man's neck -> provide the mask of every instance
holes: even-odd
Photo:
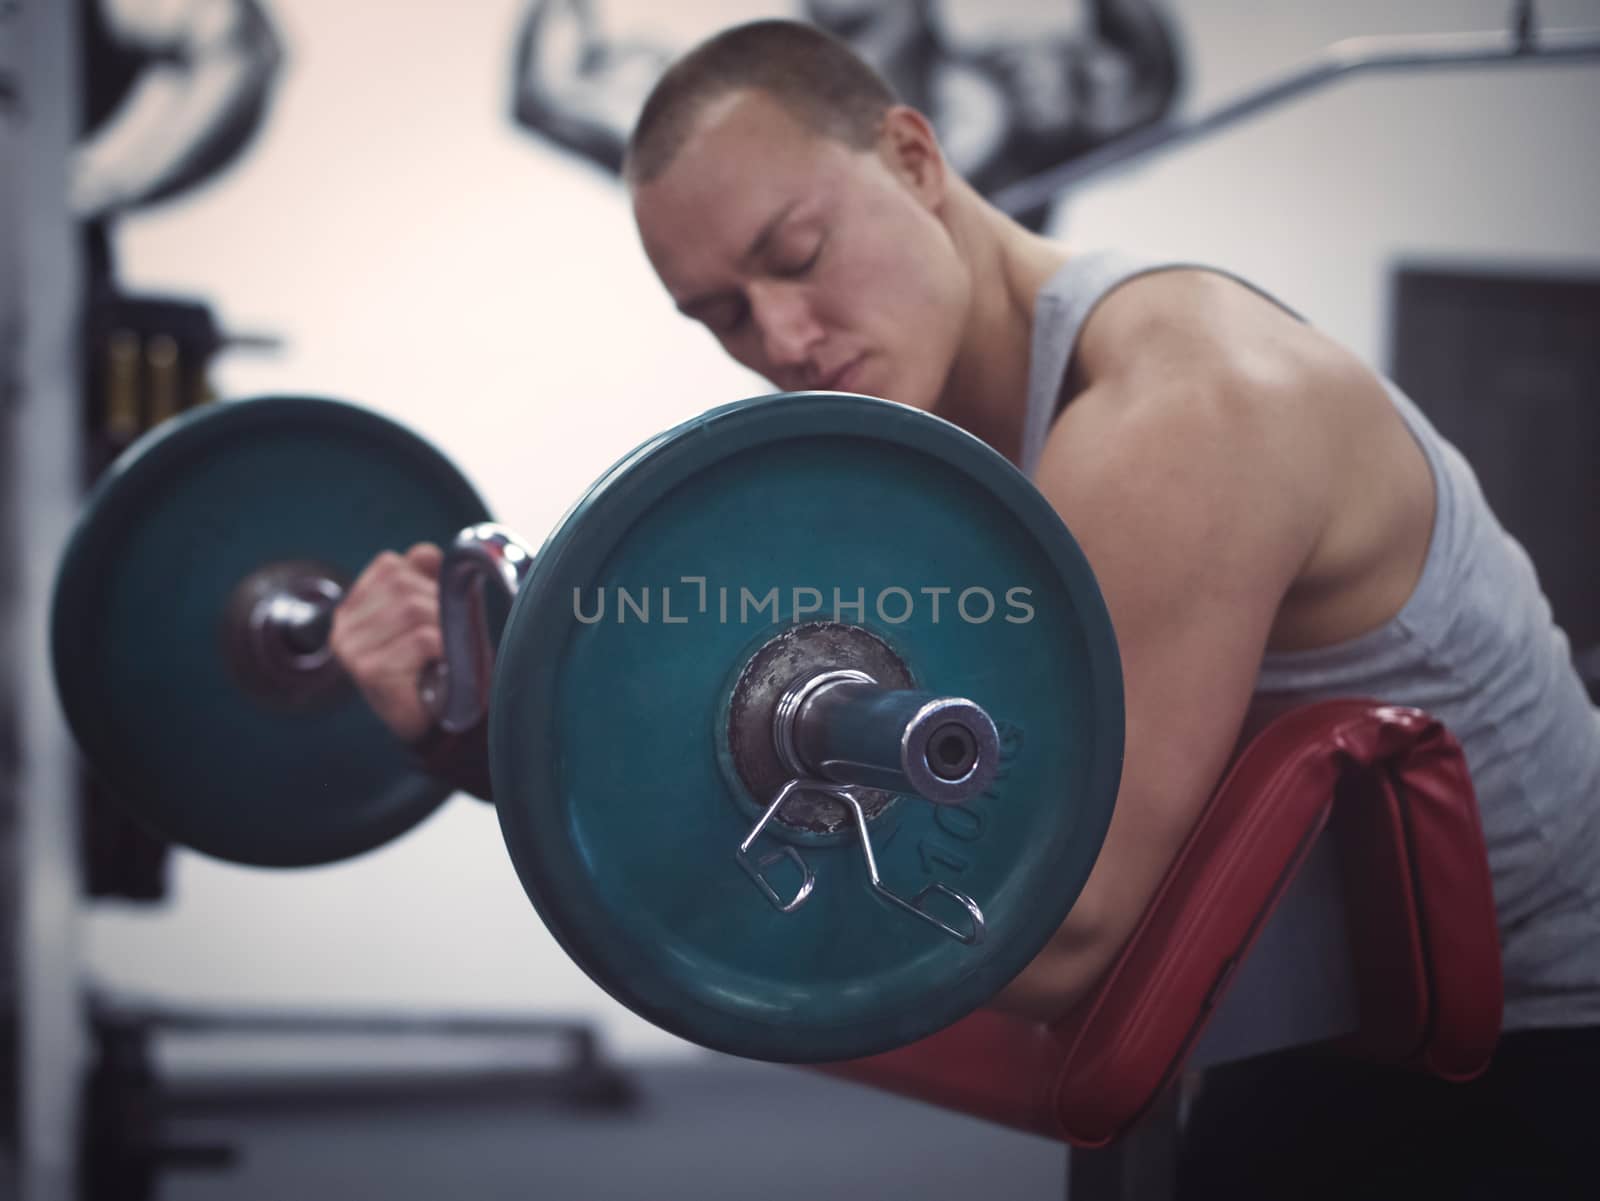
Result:
[[[1070,256],[1065,247],[1033,234],[971,194],[955,197],[949,228],[972,274],[971,301],[963,338],[936,412],[985,441],[1015,463],[1020,459],[1027,401],[1029,364],[1034,308],[1039,289]]]

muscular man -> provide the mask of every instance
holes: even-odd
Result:
[[[995,210],[948,167],[932,128],[841,44],[804,25],[768,21],[727,31],[682,58],[652,91],[629,141],[625,175],[646,252],[676,306],[779,389],[832,389],[878,395],[946,417],[989,443],[1027,472],[1084,546],[1119,636],[1126,688],[1126,764],[1110,830],[1085,890],[1056,937],[992,1004],[1042,1019],[1061,1015],[1103,972],[1130,934],[1247,728],[1274,710],[1331,695],[1367,695],[1431,710],[1462,739],[1476,781],[1494,879],[1504,953],[1506,1039],[1487,1081],[1452,1092],[1521,1118],[1546,1105],[1542,1129],[1495,1128],[1498,1141],[1459,1138],[1467,1120],[1417,1099],[1403,1134],[1359,1128],[1378,1098],[1421,1097],[1399,1073],[1369,1072],[1339,1105],[1338,1146],[1327,1146],[1328,1119],[1304,1120],[1317,1065],[1250,1115],[1229,1155],[1217,1155],[1229,1123],[1191,1123],[1211,1131],[1209,1177],[1191,1172],[1191,1187],[1211,1187],[1250,1154],[1280,1159],[1289,1179],[1263,1185],[1269,1195],[1309,1195],[1306,1177],[1363,1154],[1383,1156],[1385,1137],[1420,1155],[1430,1132],[1456,1139],[1432,1181],[1497,1145],[1514,1153],[1479,1172],[1522,1172],[1541,1196],[1565,1195],[1537,1173],[1570,1170],[1597,1111],[1591,1075],[1600,1064],[1600,727],[1526,557],[1488,511],[1469,467],[1395,387],[1270,297],[1219,271],[1074,251],[1035,235]],[[345,654],[383,586],[429,573],[428,550],[376,564],[334,626],[334,649]],[[407,698],[390,722],[405,736],[427,724]],[[417,633],[416,652],[392,678],[407,683],[433,644]],[[1551,1101],[1562,1080],[1582,1082],[1586,1099]],[[1384,1195],[1382,1178],[1366,1175],[1359,1195]],[[384,687],[363,682],[383,712]]]

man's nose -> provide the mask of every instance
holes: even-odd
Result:
[[[777,369],[792,370],[803,367],[809,362],[812,352],[824,334],[821,325],[816,319],[807,300],[795,289],[778,286],[752,288],[749,303],[762,339],[763,352],[770,366]]]

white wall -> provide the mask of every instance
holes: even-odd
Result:
[[[506,119],[508,55],[520,1],[271,0],[290,55],[271,120],[250,156],[205,192],[126,223],[119,244],[128,284],[208,294],[231,324],[283,333],[290,346],[279,358],[227,358],[217,376],[227,395],[292,390],[341,395],[388,410],[432,437],[473,475],[500,518],[537,540],[602,468],[644,437],[712,404],[766,390],[672,312],[641,257],[619,189],[593,169],[530,140]],[[1256,279],[1374,361],[1383,360],[1387,264],[1397,254],[1600,267],[1600,66],[1369,79],[1345,84],[1078,195],[1060,222],[1070,240],[1217,262]],[[459,799],[401,841],[353,863],[291,874],[246,870],[178,854],[173,904],[161,911],[101,906],[87,926],[91,967],[102,981],[141,992],[192,1000],[450,1007],[591,1015],[627,1054],[670,1054],[689,1049],[612,1004],[556,947],[523,897],[488,807]],[[1344,36],[1497,26],[1510,6],[1505,0],[1381,2],[1186,0],[1174,4],[1188,47],[1190,109],[1217,101]],[[745,0],[668,5],[602,0],[607,24],[683,44],[737,18],[787,9]],[[1547,24],[1600,24],[1596,0],[1545,5]]]

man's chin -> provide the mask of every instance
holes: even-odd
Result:
[[[886,400],[925,412],[936,413],[940,397],[937,391],[924,392],[916,387],[898,384],[874,363],[864,363],[847,372],[838,380],[829,385],[819,386],[818,390],[851,394]]]
[[[921,389],[900,383],[889,377],[880,370],[873,370],[870,365],[849,375],[837,390],[886,400],[925,412],[934,412],[938,399],[937,394],[924,394]]]
[[[937,414],[939,398],[938,392],[926,392],[911,386],[897,386],[891,381],[885,381],[881,391],[865,390],[866,394],[880,397],[922,412]]]

